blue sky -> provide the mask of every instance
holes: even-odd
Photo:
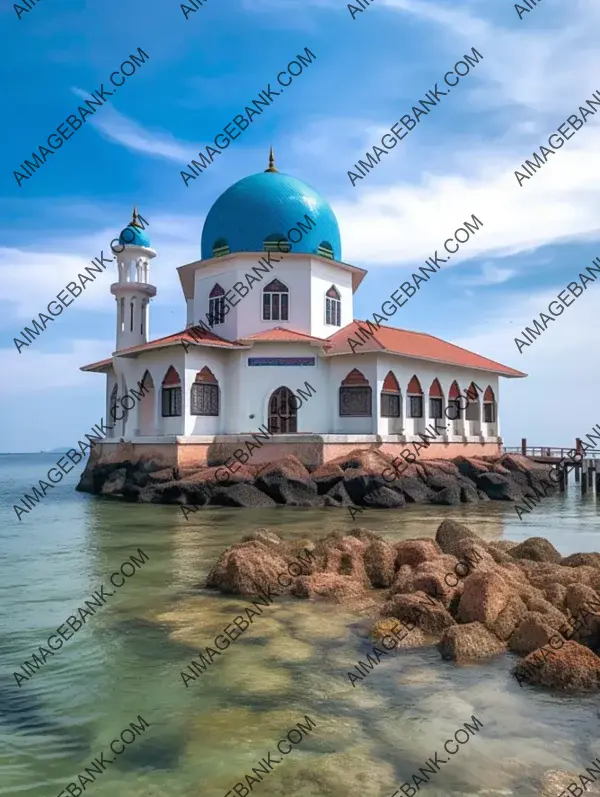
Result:
[[[42,0],[19,20],[10,3],[0,9],[0,41],[5,67],[0,182],[0,356],[5,377],[0,383],[0,450],[16,452],[70,445],[104,414],[103,376],[81,373],[78,366],[108,356],[114,348],[114,300],[108,289],[115,278],[109,267],[29,348],[18,354],[12,340],[84,266],[129,222],[133,202],[150,223],[149,234],[158,255],[152,266],[158,296],[151,306],[152,338],[184,328],[185,311],[175,267],[199,258],[202,223],[212,203],[233,181],[266,168],[269,143],[274,145],[279,169],[305,180],[329,200],[341,225],[343,259],[370,271],[355,297],[355,317],[365,318],[473,212],[485,227],[392,319],[397,326],[435,334],[529,373],[527,380],[503,380],[500,401],[502,432],[508,445],[526,435],[532,444],[565,445],[600,421],[594,409],[598,392],[598,287],[593,285],[521,355],[513,339],[600,251],[600,119],[593,118],[521,189],[513,173],[600,86],[597,36],[600,8],[593,0],[545,1],[520,20],[512,2],[378,0],[353,20],[345,3],[327,0],[210,0],[186,20],[177,2]],[[179,171],[306,46],[317,59],[200,177],[185,187]],[[484,59],[367,177],[352,187],[346,171],[473,46]],[[12,172],[78,107],[80,94],[93,92],[139,46],[151,57],[31,178],[18,187]]]

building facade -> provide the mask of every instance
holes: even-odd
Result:
[[[338,221],[328,203],[304,182],[276,170],[272,151],[267,171],[241,179],[220,196],[207,214],[202,234],[201,259],[177,268],[188,316],[185,329],[151,342],[149,302],[157,294],[150,277],[150,263],[156,255],[137,213],[120,235],[121,252],[117,254],[117,281],[110,287],[116,301],[116,348],[111,357],[81,369],[106,375],[106,417],[116,419],[108,438],[96,447],[101,460],[153,458],[185,469],[223,463],[254,432],[268,439],[255,458],[260,463],[291,453],[313,466],[357,448],[376,447],[396,454],[435,427],[435,438],[420,456],[432,458],[499,454],[502,444],[498,417],[499,379],[524,377],[523,373],[429,335],[354,320],[353,298],[367,271],[343,261]],[[142,383],[140,398],[125,405],[121,399]]]

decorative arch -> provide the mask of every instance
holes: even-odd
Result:
[[[451,383],[448,395],[449,400],[448,403],[447,418],[452,421],[456,421],[460,420],[464,407],[461,403],[462,400],[461,395],[460,388],[456,380]]]
[[[372,390],[367,379],[358,369],[353,369],[342,381],[339,390],[339,415],[347,417],[371,417],[372,413]]]
[[[327,291],[325,297],[325,324],[334,326],[341,327],[341,295],[334,284]]]
[[[429,389],[429,415],[432,420],[439,420],[443,418],[443,392],[438,378],[434,378]]]
[[[220,257],[226,255],[230,253],[230,249],[227,240],[224,238],[219,238],[214,242],[212,250],[213,257]]]
[[[297,418],[298,400],[287,386],[281,386],[272,393],[269,402],[268,431],[272,434],[285,434],[297,432]]]
[[[269,251],[287,253],[291,251],[291,244],[285,235],[281,233],[271,233],[263,240],[263,247],[264,251]]]
[[[497,417],[497,410],[496,401],[493,389],[488,385],[484,393],[483,400],[484,422],[487,423],[496,423]]]
[[[407,387],[407,395],[409,402],[409,410],[408,417],[413,418],[423,418],[423,392],[419,380],[416,375],[413,375]]]
[[[210,327],[224,323],[225,315],[225,292],[221,285],[216,282],[209,294],[209,308],[208,317]]]
[[[219,416],[219,386],[218,381],[210,369],[205,365],[196,375],[190,390],[190,409],[191,415],[214,416]]]
[[[391,369],[387,374],[384,380],[380,397],[381,403],[381,417],[396,418],[401,416],[401,392],[399,383]]]
[[[317,248],[317,254],[323,257],[330,259],[334,259],[334,254],[333,247],[330,242],[326,241],[321,241]]]
[[[263,303],[262,320],[267,321],[289,321],[289,288],[278,279],[274,279],[267,285],[263,288]]]
[[[162,383],[162,393],[161,397],[162,407],[162,417],[178,417],[182,415],[182,390],[180,377],[175,368],[171,365],[168,369]]]
[[[473,381],[466,390],[464,396],[467,402],[465,413],[465,420],[470,421],[479,422],[481,417],[480,410],[480,400],[479,395],[480,391]]]

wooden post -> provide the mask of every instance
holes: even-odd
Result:
[[[594,461],[592,460],[588,460],[588,488],[592,489],[593,485],[593,481]]]
[[[582,496],[587,493],[588,481],[586,470],[586,464],[584,461],[581,466],[582,471],[581,486],[581,492]]]
[[[559,482],[559,492],[564,494],[567,479],[566,474],[566,469],[562,466],[558,466],[557,470]]]
[[[596,462],[595,476],[596,490],[596,498],[600,497],[600,470],[598,467],[597,460]]]
[[[522,438],[521,443],[521,455],[526,456],[527,445],[527,441],[526,438]]]

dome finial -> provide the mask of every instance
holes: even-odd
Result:
[[[139,223],[137,210],[137,206],[135,204],[133,208],[133,213],[132,220],[130,224],[130,226],[135,226],[140,228],[143,229],[141,224]]]
[[[275,166],[275,158],[272,144],[270,147],[269,158],[269,167],[264,171],[267,172],[276,172],[278,171]]]

